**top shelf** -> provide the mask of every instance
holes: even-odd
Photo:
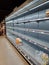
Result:
[[[10,21],[8,20],[16,19],[20,17],[25,16],[29,14],[33,13],[39,10],[41,10],[47,8],[48,8],[49,4],[49,1],[47,0],[43,0],[45,1],[41,0],[43,1],[41,4],[40,2],[40,0],[36,0],[35,2],[33,1],[24,7],[13,14],[5,19],[5,21]],[[33,7],[33,4],[34,6],[36,2],[37,4],[40,3],[39,5],[37,5]],[[46,6],[46,7],[45,8],[45,6]]]

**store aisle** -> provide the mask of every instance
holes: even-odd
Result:
[[[5,37],[0,36],[0,65],[29,65],[23,58],[17,51],[10,43]]]

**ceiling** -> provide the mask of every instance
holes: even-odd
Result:
[[[27,0],[0,0],[0,22],[9,14],[11,13],[16,6],[19,7],[22,3],[26,1]]]

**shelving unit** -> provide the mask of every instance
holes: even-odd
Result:
[[[42,1],[44,0],[34,0],[36,1],[33,1],[23,8],[16,12],[12,15],[8,17],[5,19],[6,23],[6,33],[7,37],[18,50],[27,60],[31,65],[45,65],[43,64],[47,65],[48,64],[49,65],[48,63],[49,61],[49,17],[47,17],[46,11],[48,10],[49,12],[49,1],[47,0]],[[16,38],[20,38],[22,41],[22,45],[17,45],[16,42]],[[46,55],[44,59],[43,60],[43,55]],[[37,5],[37,6],[34,4],[32,3],[36,3]],[[38,3],[36,2],[38,1]],[[28,9],[29,7],[29,11]],[[32,7],[33,6],[35,7]]]

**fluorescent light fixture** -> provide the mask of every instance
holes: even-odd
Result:
[[[44,34],[44,32],[39,32],[42,34]]]
[[[36,32],[34,30],[31,32]]]

